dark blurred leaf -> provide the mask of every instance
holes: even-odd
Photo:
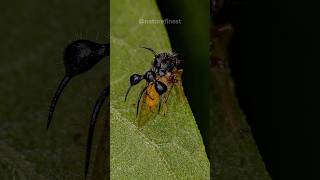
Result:
[[[88,126],[89,117],[96,98],[105,85],[106,62],[101,62],[94,69],[78,78],[73,79],[65,90],[57,106],[52,126],[47,133],[45,129],[49,104],[58,82],[64,76],[64,69],[62,63],[63,48],[72,40],[83,38],[104,42],[108,39],[104,35],[108,34],[107,1],[101,0],[87,1],[83,0],[59,1],[26,1],[15,0],[3,2],[1,6],[0,60],[1,64],[0,71],[0,150],[0,169],[1,179],[82,179],[84,175],[85,132],[78,142],[74,140],[75,135],[85,130]]]
[[[233,30],[231,25],[226,25],[219,27],[213,27],[212,32],[212,38],[211,61],[210,92],[210,117],[208,139],[209,139],[207,149],[208,155],[211,162],[211,178],[218,180],[232,179],[243,180],[271,180],[265,168],[264,163],[259,153],[258,149],[252,136],[250,128],[246,120],[246,118],[239,106],[234,90],[234,86],[229,67],[228,57],[229,57],[227,49],[229,41],[232,36]]]

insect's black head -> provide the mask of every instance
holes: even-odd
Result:
[[[163,83],[160,81],[155,81],[155,88],[158,94],[161,95],[167,91],[167,86]]]
[[[64,61],[66,73],[66,75],[71,77],[85,72],[89,70],[104,57],[110,54],[110,45],[108,44],[102,44],[96,43],[92,41],[86,40],[76,40],[78,41],[74,41],[66,47],[64,54]]]
[[[156,73],[153,71],[147,71],[144,76],[143,78],[149,83],[155,81],[156,77]]]
[[[174,53],[160,53],[155,56],[153,64],[153,70],[158,74],[161,76],[165,75],[168,72],[172,72],[175,67],[178,69],[181,69],[182,67],[182,62],[183,61],[179,60],[178,54]]]
[[[168,54],[166,53],[158,53],[160,54],[156,54],[154,58],[153,66],[157,68],[162,68],[160,67],[168,63],[169,59],[168,58]]]
[[[132,86],[137,84],[144,78],[140,75],[138,74],[134,74],[130,76],[130,85]]]
[[[176,53],[156,53],[153,49],[146,47],[141,47],[150,51],[154,54],[154,58],[152,66],[152,71],[153,71],[161,76],[165,75],[168,72],[172,72],[175,66],[178,69],[182,69],[182,62],[178,56],[180,56]]]

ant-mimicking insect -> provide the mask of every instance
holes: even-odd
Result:
[[[65,74],[64,78],[61,80],[51,102],[47,123],[47,131],[51,123],[54,111],[59,98],[63,91],[66,86],[71,79],[76,76],[86,72],[96,65],[99,61],[105,57],[110,55],[110,44],[100,44],[92,41],[86,40],[77,40],[72,42],[65,48],[63,61],[64,59]],[[95,126],[98,115],[103,104],[107,97],[110,93],[110,88],[107,82],[107,87],[102,91],[98,98],[96,102],[93,110],[91,116],[88,133],[86,149],[85,170],[85,179],[87,176],[90,160],[92,141]]]
[[[162,102],[166,108],[166,103],[173,85],[178,84],[181,89],[182,87],[181,79],[182,71],[182,61],[176,53],[165,53],[167,52],[160,53],[156,53],[153,49],[146,47],[141,47],[152,52],[154,56],[154,59],[151,68],[144,75],[136,74],[132,74],[130,77],[130,85],[125,95],[125,102],[127,99],[127,97],[132,87],[132,86],[136,85],[143,80],[145,80],[146,84],[140,92],[137,103],[136,112],[136,116],[141,115],[138,118],[138,126],[140,127],[145,124],[147,119],[143,120],[140,118],[148,118],[142,109],[146,106],[150,112],[154,112],[156,106],[158,105],[158,112],[159,114]],[[140,109],[140,102],[143,98],[143,103]]]

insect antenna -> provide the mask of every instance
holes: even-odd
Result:
[[[57,103],[59,98],[63,91],[66,86],[70,80],[72,78],[69,76],[65,76],[60,82],[54,96],[53,96],[49,110],[48,120],[47,121],[47,125],[46,129],[48,130],[49,127],[52,120],[53,114]]]
[[[141,46],[140,48],[142,48],[146,49],[150,51],[154,54],[155,57],[157,54],[152,48],[148,48],[148,47]]]
[[[87,177],[90,161],[91,153],[92,141],[95,127],[98,115],[100,111],[102,106],[106,99],[110,94],[110,88],[108,85],[101,93],[98,98],[95,104],[93,111],[91,115],[91,119],[90,119],[88,135],[87,140],[86,150],[85,169],[85,178]]]

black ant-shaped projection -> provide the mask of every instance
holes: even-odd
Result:
[[[153,49],[146,47],[140,47],[151,51],[154,55],[154,59],[151,68],[144,75],[134,74],[130,76],[130,85],[126,93],[125,98],[125,102],[126,100],[128,95],[132,87],[132,86],[137,85],[140,81],[145,80],[146,80],[146,85],[141,91],[138,98],[137,106],[137,110],[136,112],[138,116],[139,111],[139,107],[140,101],[143,95],[147,89],[150,84],[150,83],[154,83],[154,86],[156,91],[160,97],[160,100],[158,104],[158,112],[160,112],[161,100],[162,100],[161,95],[162,95],[166,92],[168,88],[167,85],[159,80],[160,78],[158,77],[162,77],[168,74],[172,74],[175,68],[177,69],[181,69],[182,65],[182,60],[178,59],[178,54],[174,53],[165,53],[167,52],[160,53],[156,53]]]
[[[49,113],[47,123],[47,131],[49,127],[53,116],[53,115],[57,102],[64,89],[70,80],[74,77],[88,71],[102,59],[105,57],[110,55],[110,44],[101,44],[87,40],[77,40],[72,42],[65,48],[64,55],[64,59],[65,74],[64,78],[60,81],[59,85],[52,99],[51,104],[49,109]],[[88,133],[86,150],[85,169],[85,177],[87,176],[90,160],[92,141],[95,126],[98,115],[101,108],[108,95],[109,97],[110,91],[109,85],[107,82],[107,87],[102,91],[98,98],[96,102],[93,110],[91,116]]]

